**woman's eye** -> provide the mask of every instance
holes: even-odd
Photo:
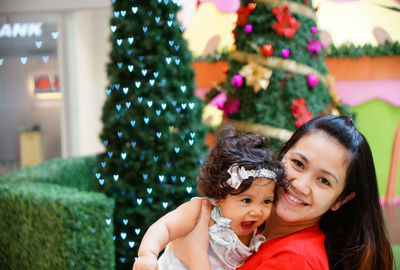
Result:
[[[328,185],[329,187],[330,183],[327,179],[323,178],[319,178],[319,180],[322,184],[327,185]]]
[[[293,160],[293,162],[295,165],[296,166],[300,168],[303,168],[304,166],[302,162],[298,160]]]
[[[241,200],[245,203],[250,203],[253,201],[251,199],[248,198]]]

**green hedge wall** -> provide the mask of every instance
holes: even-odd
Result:
[[[59,158],[47,161],[36,166],[22,169],[4,176],[0,177],[0,269],[8,269],[12,270],[29,269],[115,269],[115,249],[113,239],[113,215],[115,204],[113,199],[107,197],[103,194],[95,192],[95,180],[96,156],[63,159]]]
[[[36,182],[57,184],[61,186],[74,187],[81,191],[94,191],[95,178],[94,178],[96,166],[96,156],[89,156],[87,157],[81,157],[64,159],[58,158],[44,162],[32,167],[27,167],[4,176],[0,178],[0,183],[5,182],[5,183],[16,182]]]
[[[106,223],[106,219],[113,217],[114,202],[103,194],[91,192],[82,192],[72,188],[62,187],[54,184],[36,183],[2,183],[0,187],[0,269],[97,269],[115,269],[114,261],[113,226]]]

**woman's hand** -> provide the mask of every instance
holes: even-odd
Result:
[[[172,247],[173,251],[178,258],[186,264],[188,265],[191,270],[199,269],[204,270],[210,269],[208,257],[209,237],[209,224],[211,208],[209,201],[207,199],[203,199],[201,211],[199,215],[197,224],[195,228],[189,233],[187,235],[176,240],[172,243]]]

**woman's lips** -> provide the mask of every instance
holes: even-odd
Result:
[[[300,199],[291,194],[290,194],[287,192],[284,193],[284,194],[287,201],[292,204],[296,206],[306,206],[309,205]]]

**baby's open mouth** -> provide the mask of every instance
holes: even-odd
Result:
[[[252,229],[252,228],[256,222],[254,221],[243,221],[242,223],[241,221],[241,226],[243,230],[248,230]]]

